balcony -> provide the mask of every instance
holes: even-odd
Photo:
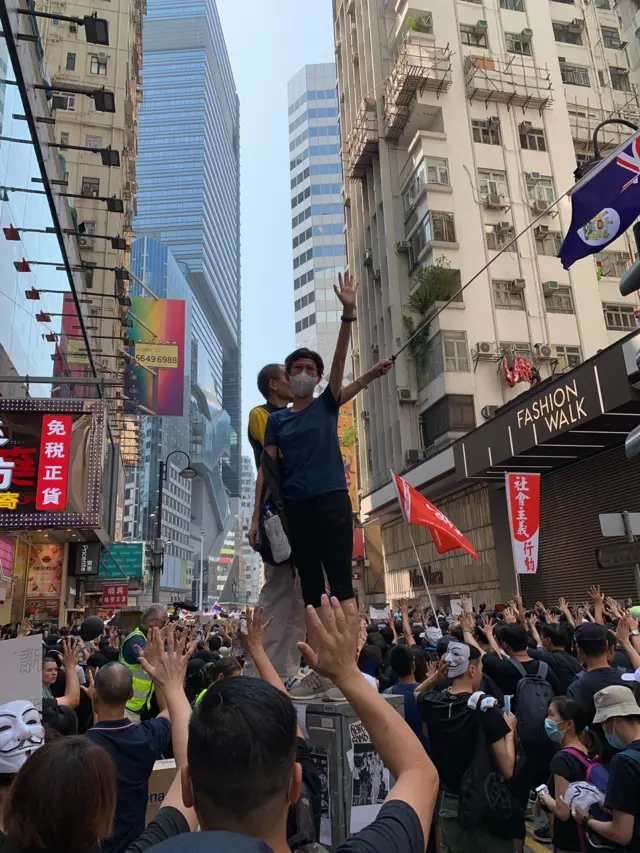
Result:
[[[465,61],[465,81],[467,96],[471,101],[477,99],[482,101],[487,105],[491,103],[503,103],[509,106],[518,106],[524,108],[537,108],[540,112],[553,104],[551,77],[548,69],[536,66],[529,57],[518,55],[506,57],[483,56],[466,56]]]
[[[448,47],[442,48],[432,45],[432,38],[418,31],[409,31],[400,48],[385,89],[385,106],[384,110],[385,136],[389,141],[398,141],[402,134],[410,116],[410,104],[416,93],[427,90],[436,92],[437,97],[451,87],[451,51]]]
[[[360,111],[348,138],[349,166],[349,176],[352,181],[365,180],[368,168],[373,165],[373,156],[377,154],[379,140],[377,115],[375,98],[366,98],[363,102]]]

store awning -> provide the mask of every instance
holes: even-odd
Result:
[[[638,372],[635,363],[635,353],[640,345],[640,330],[607,348],[576,368],[551,379],[523,394],[499,410],[493,419],[469,433],[454,445],[456,479],[461,480],[501,480],[508,471],[519,471],[544,473],[571,464],[624,443],[629,432],[640,423],[640,392],[634,386],[632,376]]]

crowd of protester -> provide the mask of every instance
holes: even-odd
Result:
[[[634,694],[640,675],[640,607],[608,598],[594,586],[585,605],[571,606],[562,598],[557,606],[526,609],[517,594],[506,607],[473,609],[464,598],[459,614],[414,609],[399,601],[385,621],[374,620],[323,595],[320,608],[307,607],[307,643],[300,643],[300,684],[314,673],[331,686],[332,699],[350,702],[394,781],[378,814],[367,827],[336,846],[339,853],[470,853],[519,853],[536,823],[535,838],[567,853],[622,849],[640,853],[640,708]],[[0,853],[122,853],[208,851],[318,851],[322,796],[320,773],[299,724],[294,702],[268,656],[263,642],[272,622],[263,623],[262,609],[212,623],[171,621],[164,605],[151,605],[130,634],[88,618],[81,627],[43,632],[42,715],[26,699],[0,707]],[[145,826],[149,783],[156,759],[173,757],[177,773],[155,817]],[[27,622],[1,629],[6,640],[35,630]],[[384,697],[401,697],[402,715]],[[242,674],[245,660],[250,661],[251,677]]]

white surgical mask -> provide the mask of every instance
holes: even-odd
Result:
[[[304,398],[310,396],[313,392],[317,384],[317,379],[304,373],[293,376],[290,377],[290,386],[295,396]]]

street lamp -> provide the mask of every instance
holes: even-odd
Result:
[[[156,522],[156,537],[153,555],[153,572],[152,597],[154,602],[158,602],[160,598],[160,584],[163,567],[164,551],[164,544],[162,540],[163,485],[167,478],[169,459],[174,455],[180,453],[187,457],[187,466],[179,472],[182,478],[190,480],[198,476],[197,471],[191,467],[191,461],[189,455],[183,450],[173,450],[165,459],[160,461],[159,468],[158,502]]]
[[[203,613],[203,586],[204,566],[203,559],[204,537],[206,533],[205,529],[203,527],[201,531],[200,564],[199,583],[199,610]]]

